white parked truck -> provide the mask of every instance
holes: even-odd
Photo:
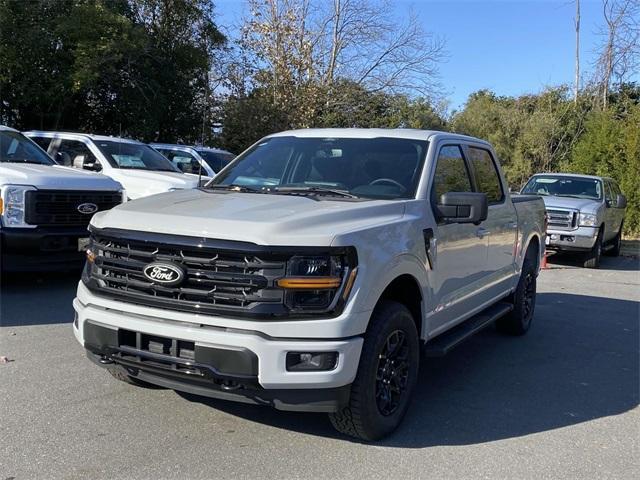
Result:
[[[145,382],[205,396],[269,405],[284,410],[329,412],[333,425],[343,433],[369,441],[392,433],[402,420],[417,382],[421,347],[430,355],[440,355],[480,329],[494,322],[504,332],[521,336],[529,329],[534,312],[537,276],[544,245],[544,204],[538,196],[511,198],[492,147],[480,139],[434,131],[370,129],[311,129],[279,133],[260,140],[225,168],[204,188],[161,195],[130,202],[93,218],[86,268],[73,304],[76,312],[73,331],[90,358],[120,379],[132,383]]]
[[[53,269],[79,269],[84,261],[89,234],[87,227],[94,212],[108,209],[123,202],[123,191],[121,185],[108,177],[57,165],[46,153],[33,142],[17,131],[8,127],[0,126],[0,268],[3,272],[16,271],[43,271]]]
[[[185,174],[177,168],[168,160],[150,146],[134,140],[113,137],[79,133],[35,131],[23,132],[36,142],[56,160],[59,164],[95,172],[99,172],[112,178],[122,184],[129,200],[164,192],[198,187],[198,176]]]
[[[151,143],[151,146],[168,158],[171,162],[183,172],[198,175],[204,175],[208,177],[213,177],[234,159],[235,155],[225,150],[215,148],[173,144]]]

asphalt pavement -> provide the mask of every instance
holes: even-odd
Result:
[[[0,354],[10,361],[0,364],[0,480],[42,478],[86,479],[305,478],[489,478],[494,479],[593,478],[640,479],[640,329],[640,261],[628,258],[605,258],[601,270],[581,270],[569,259],[558,258],[539,277],[536,312],[532,330],[524,337],[510,338],[488,328],[443,358],[427,359],[420,373],[418,390],[402,427],[393,436],[376,444],[362,444],[335,433],[325,415],[281,412],[262,407],[212,400],[161,389],[134,387],[117,381],[87,360],[71,332],[72,301],[77,280],[76,275],[10,276],[1,284],[0,311]]]

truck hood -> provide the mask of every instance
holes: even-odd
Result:
[[[586,199],[582,199],[569,197],[547,196],[542,196],[546,208],[551,209],[555,208],[562,209],[571,209],[578,210],[582,212],[596,212],[601,204],[601,201]]]
[[[111,228],[250,242],[262,245],[292,245],[329,246],[337,235],[386,223],[400,218],[404,214],[405,202],[379,200],[365,201],[317,200],[302,196],[232,192],[214,193],[195,189],[157,195],[125,203],[111,210],[94,215],[91,224],[98,228]]]
[[[44,165],[1,162],[0,167],[0,184],[9,184],[30,185],[40,189],[83,190],[119,190],[123,187],[116,181],[104,175],[59,165]]]
[[[197,177],[192,177],[182,173],[176,172],[164,172],[144,170],[124,169],[110,169],[108,172],[109,176],[121,183],[126,190],[129,198],[134,199],[168,191],[171,189],[190,189],[198,187]]]

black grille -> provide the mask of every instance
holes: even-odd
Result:
[[[121,203],[123,194],[117,192],[73,191],[42,190],[26,192],[26,223],[33,225],[46,226],[87,226],[93,214],[80,213],[77,206],[87,203],[91,203],[97,205],[97,211],[107,210]]]
[[[252,253],[200,244],[194,239],[193,245],[174,245],[161,242],[119,238],[93,234],[91,248],[97,254],[90,275],[89,288],[135,303],[171,309],[205,313],[252,312],[258,314],[283,314],[287,311],[283,301],[283,290],[275,285],[275,280],[284,276],[288,256],[278,253],[268,252]],[[150,280],[143,274],[143,268],[152,262],[167,262],[179,266],[185,273],[185,278],[180,284],[173,286],[161,285]]]

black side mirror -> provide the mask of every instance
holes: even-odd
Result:
[[[627,200],[625,195],[621,194],[619,194],[617,195],[616,204],[616,208],[622,208],[620,209],[626,208],[627,204]]]
[[[437,208],[439,220],[448,223],[473,223],[477,224],[487,219],[488,211],[488,200],[486,194],[473,192],[447,192],[441,196]]]

